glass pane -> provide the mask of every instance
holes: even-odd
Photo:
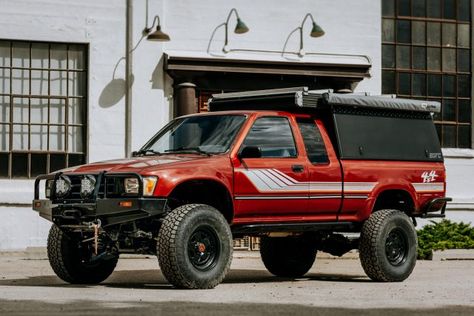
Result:
[[[385,94],[394,94],[396,93],[395,88],[395,72],[393,71],[382,71],[382,93]]]
[[[0,69],[0,93],[6,94],[10,94],[10,70],[8,69],[2,69],[4,68]]]
[[[66,155],[64,154],[51,154],[50,157],[50,172],[56,171],[62,169],[66,167]]]
[[[413,91],[413,95],[418,96],[426,96],[426,75],[424,74],[413,74],[413,85],[412,87]]]
[[[470,57],[470,50],[463,49],[459,49],[457,50],[458,54],[458,72],[469,72],[470,70],[470,62],[471,64]]]
[[[402,20],[397,20],[397,42],[400,43],[410,43],[411,41],[411,25],[410,21]]]
[[[50,124],[65,124],[65,99],[50,99]]]
[[[396,56],[396,60],[397,68],[402,68],[409,69],[410,67],[410,46],[397,46]]]
[[[458,24],[458,30],[457,41],[457,45],[460,47],[469,48],[470,46],[470,25],[468,24]]]
[[[425,70],[426,68],[426,48],[424,47],[413,47],[413,68],[416,69],[421,70]]]
[[[9,154],[7,153],[3,153],[1,154],[0,155],[0,177],[8,177],[9,161]]]
[[[69,48],[69,69],[78,69],[80,70],[85,69],[85,61],[86,53],[84,47],[85,46],[74,45],[70,45]]]
[[[430,0],[428,1],[427,2],[427,16],[433,18],[440,18],[441,16],[441,0]]]
[[[428,75],[428,95],[431,96],[441,96],[441,76],[439,75]]]
[[[442,24],[438,23],[429,22],[428,24],[427,22],[427,41],[428,45],[440,45],[441,41],[440,42],[441,30],[441,25]]]
[[[69,127],[68,132],[68,143],[69,149],[68,147],[68,152],[83,152],[83,128],[81,127]]]
[[[15,69],[13,70],[12,71],[12,90],[13,94],[19,94],[28,95],[29,93],[29,70],[23,70]]]
[[[313,120],[307,119],[296,119],[301,133],[302,134],[304,143],[308,158],[312,163],[329,163],[327,152],[322,137],[318,128]]]
[[[382,45],[382,67],[385,68],[395,68],[395,46],[393,45]]]
[[[425,0],[412,0],[412,8],[413,16],[419,17],[423,17],[426,16],[426,5]]]
[[[65,71],[61,72],[55,71],[51,71],[50,74],[50,87],[51,95],[64,96],[68,95],[67,94],[67,72]]]
[[[445,19],[456,19],[456,0],[444,0],[444,2],[443,15]]]
[[[456,120],[455,105],[455,100],[451,99],[446,99],[443,101],[442,108],[442,119],[445,121],[454,121]]]
[[[26,125],[13,125],[13,140],[12,149],[15,150],[28,150],[28,126]]]
[[[33,68],[49,68],[48,60],[49,58],[49,46],[48,44],[38,43],[32,43],[31,58],[32,58],[31,62]]]
[[[65,149],[64,145],[65,143],[65,130],[64,126],[50,126],[49,135],[49,150],[54,151],[64,151]]]
[[[452,47],[456,46],[456,24],[452,23],[443,23],[442,26],[442,44],[443,46]]]
[[[467,123],[471,123],[472,117],[471,118],[472,112],[472,107],[471,100],[464,100],[460,99],[462,100],[458,100],[458,121],[461,122]]]
[[[425,30],[426,26],[426,22],[414,21],[412,23],[412,41],[414,44],[418,44],[425,45],[426,41]]]
[[[28,154],[23,154],[16,153],[12,154],[12,177],[28,177]]]
[[[10,126],[6,124],[0,124],[0,151],[9,151],[10,149],[9,141],[10,133]]]
[[[470,141],[471,135],[471,127],[469,126],[459,126],[458,129],[458,147],[463,148],[471,148],[471,139]]]
[[[85,73],[83,72],[69,72],[69,96],[84,96],[85,92]]]
[[[80,165],[85,163],[85,159],[83,154],[69,154],[68,157],[68,167],[70,167]]]
[[[8,123],[10,120],[10,98],[6,96],[0,96],[0,123]]]
[[[10,42],[8,41],[0,41],[0,66],[7,67],[11,66],[10,65]]]
[[[15,67],[19,67],[26,68],[30,67],[30,61],[29,63],[30,53],[30,47],[29,43],[21,42],[12,42],[12,66]]]
[[[46,71],[40,71],[32,70],[31,73],[31,94],[34,95],[48,95],[48,72]]]
[[[458,96],[461,97],[470,97],[471,85],[470,75],[458,75]]]
[[[48,149],[47,146],[47,140],[48,130],[47,125],[33,125],[30,127],[31,137],[31,142],[30,146],[31,150],[45,151]]]
[[[455,72],[456,70],[456,49],[448,48],[443,48],[442,51],[443,56],[442,57],[442,70],[446,72]]]
[[[443,147],[446,147],[451,148],[456,146],[456,126],[454,125],[444,125],[442,126],[443,136]]]
[[[38,123],[47,124],[48,122],[48,99],[31,98],[30,100],[31,112],[31,123]]]
[[[456,82],[456,78],[455,76],[447,75],[443,75],[443,96],[446,97],[455,97]]]
[[[470,21],[470,13],[471,11],[470,0],[458,0],[458,20],[466,21]]]
[[[85,109],[83,104],[83,100],[78,98],[70,98],[69,101],[69,124],[85,124]]]
[[[411,93],[411,74],[407,73],[399,73],[398,76],[398,90],[397,94],[402,95],[410,95]]]
[[[398,15],[401,16],[409,16],[411,15],[410,4],[410,0],[398,0],[398,7],[397,5],[398,11]]]
[[[440,57],[441,49],[437,48],[427,48],[427,69],[429,70],[436,71],[440,71],[441,69],[441,62]]]
[[[29,121],[29,102],[28,98],[13,98],[13,122],[18,123],[28,123]]]
[[[47,154],[31,154],[31,177],[35,177],[42,174],[46,174],[47,172]]]
[[[382,15],[385,16],[394,16],[395,8],[395,0],[382,0]]]
[[[67,45],[63,44],[51,44],[51,69],[67,69]]]
[[[390,19],[383,19],[382,24],[382,40],[385,42],[395,42],[395,31],[394,20]]]

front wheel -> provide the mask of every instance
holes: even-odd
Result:
[[[48,259],[53,270],[59,278],[69,283],[76,284],[96,284],[101,282],[108,278],[114,270],[118,261],[118,256],[105,259],[101,259],[91,262],[90,258],[91,256],[90,250],[86,247],[78,240],[67,234],[57,226],[53,224],[48,235],[47,248]]]
[[[407,215],[397,210],[381,210],[372,214],[364,224],[362,228],[359,247],[361,264],[367,275],[373,280],[377,281],[390,282],[403,281],[411,274],[416,264],[417,248],[417,237],[415,228]]]
[[[221,213],[213,207],[202,204],[188,204],[176,208],[167,215],[162,224],[158,234],[157,251],[159,263],[162,273],[169,282],[178,288],[201,289],[214,288],[223,280],[230,267],[233,249],[232,244],[233,240],[229,225]]]

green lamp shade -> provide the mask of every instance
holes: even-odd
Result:
[[[313,26],[310,35],[312,37],[320,37],[324,35],[325,33],[323,29],[317,24],[314,22],[313,21]]]
[[[242,20],[241,21],[239,17],[237,20],[237,24],[234,31],[237,34],[241,34],[245,33],[249,31],[249,29]]]
[[[151,33],[147,36],[147,40],[154,41],[170,41],[170,39],[169,35],[161,31],[161,27],[162,26],[158,25],[155,31]]]

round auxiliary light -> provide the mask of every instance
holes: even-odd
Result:
[[[83,198],[89,197],[93,192],[95,188],[96,182],[96,180],[94,176],[90,175],[85,175],[81,180],[81,185],[80,196]]]
[[[71,181],[69,177],[65,175],[61,175],[56,181],[55,187],[55,192],[56,196],[60,198],[64,197],[70,192],[71,188]]]

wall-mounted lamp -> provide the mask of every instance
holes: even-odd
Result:
[[[323,29],[316,23],[311,13],[307,13],[302,22],[300,27],[298,27],[298,28],[300,32],[300,48],[298,54],[302,58],[305,54],[303,47],[304,47],[303,42],[303,28],[305,21],[309,18],[311,18],[312,22],[312,29],[310,35],[312,37],[320,37],[324,35],[325,33]]]
[[[160,20],[158,15],[157,14],[154,18],[153,22],[151,27],[146,27],[143,31],[144,34],[148,34],[147,39],[147,40],[154,41],[170,41],[170,39],[169,35],[161,31],[161,29]],[[151,32],[156,22],[157,22],[156,30],[153,32]]]
[[[249,29],[242,20],[241,20],[237,11],[235,8],[232,8],[228,15],[228,16],[225,23],[224,22],[225,30],[225,41],[223,49],[224,54],[229,52],[228,45],[228,24],[232,13],[235,13],[237,19],[237,23],[235,29],[234,28],[234,33],[238,34],[242,34],[247,32],[250,30]]]

